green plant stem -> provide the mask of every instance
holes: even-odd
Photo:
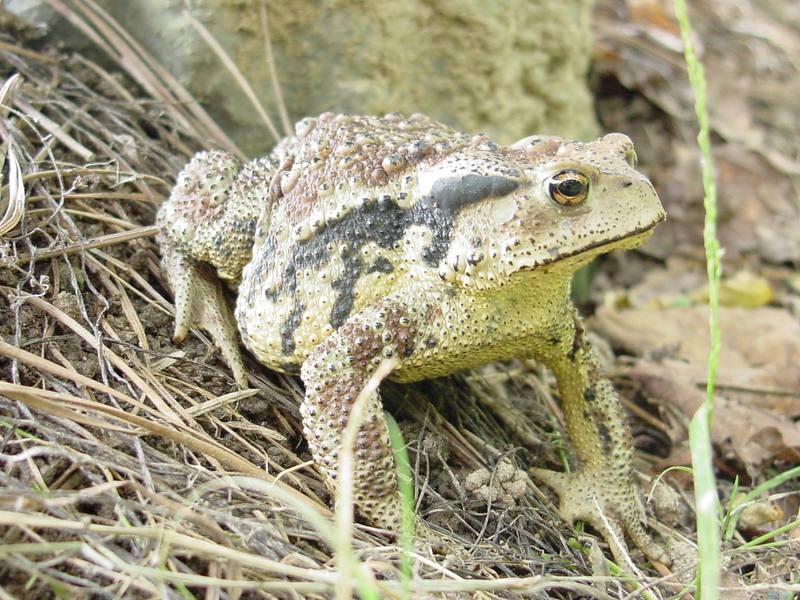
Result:
[[[772,539],[785,532],[790,531],[799,526],[800,526],[800,518],[770,531],[747,542],[741,545],[739,549],[755,548],[764,545],[765,542]]]
[[[718,297],[720,274],[719,246],[716,234],[717,209],[716,204],[716,190],[712,170],[709,120],[706,104],[706,82],[703,67],[695,55],[691,38],[692,31],[684,0],[674,0],[675,10],[681,32],[689,79],[695,98],[695,111],[699,126],[697,139],[701,154],[703,179],[705,217],[703,234],[709,286],[709,312],[710,346],[707,379],[707,392],[705,402],[697,411],[690,424],[689,431],[694,477],[698,535],[699,575],[697,595],[701,600],[715,600],[719,598],[720,573],[720,529],[718,520],[719,504],[713,470],[710,430],[713,411],[713,397],[720,341],[718,322]]]
[[[731,500],[737,500],[737,505],[729,507],[724,523],[725,524],[724,531],[725,539],[731,540],[740,514],[743,509],[758,498],[764,493],[781,485],[790,479],[800,477],[800,466],[797,466],[775,476],[757,486],[751,490],[741,498],[736,498],[736,489],[734,489],[731,495]]]
[[[398,479],[398,486],[402,501],[401,527],[399,534],[399,544],[401,552],[400,559],[400,571],[401,599],[412,599],[411,588],[412,568],[411,553],[413,546],[413,542],[415,519],[415,506],[411,467],[402,434],[397,424],[393,418],[387,416],[387,423],[394,456]]]

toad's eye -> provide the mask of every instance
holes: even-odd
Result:
[[[548,182],[548,190],[551,198],[556,202],[562,205],[571,206],[577,205],[585,201],[588,196],[589,190],[589,178],[581,172],[573,169],[568,169],[559,172],[550,178]]]

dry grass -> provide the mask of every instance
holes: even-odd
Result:
[[[328,497],[303,444],[298,409],[302,393],[299,382],[249,363],[251,390],[238,390],[207,339],[197,332],[180,350],[170,340],[173,312],[154,240],[154,217],[176,174],[192,153],[208,145],[237,151],[196,102],[114,23],[88,3],[50,1],[112,57],[123,77],[81,56],[63,57],[20,32],[0,36],[0,66],[9,75],[0,92],[0,154],[3,158],[0,290],[1,304],[0,463],[0,595],[23,597],[303,598],[333,596],[340,576],[335,550],[349,555],[354,588],[365,585],[379,597],[402,597],[398,545],[387,533],[357,525],[352,539],[337,532]],[[514,505],[488,504],[463,490],[465,474],[505,458],[524,468],[534,462],[555,462],[549,393],[529,366],[519,364],[414,386],[387,385],[387,404],[398,416],[409,445],[421,516],[452,540],[452,555],[444,558],[420,541],[411,556],[413,597],[617,597],[625,591],[617,580],[589,577],[594,569],[568,539],[575,535],[556,518],[552,506],[529,481],[527,496]]]

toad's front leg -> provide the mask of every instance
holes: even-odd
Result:
[[[542,357],[557,379],[568,433],[581,463],[580,469],[568,474],[541,469],[532,469],[532,475],[556,491],[560,498],[560,514],[567,521],[583,520],[596,528],[608,542],[615,558],[620,565],[630,567],[624,539],[625,535],[651,559],[669,563],[669,559],[663,548],[652,540],[643,528],[644,511],[636,493],[633,477],[633,450],[630,432],[623,409],[610,381],[602,373],[579,316],[576,311],[573,323],[561,352]]]
[[[332,493],[336,491],[342,436],[356,400],[382,360],[395,357],[400,363],[413,352],[417,328],[403,304],[387,299],[354,315],[332,335],[317,346],[302,366],[301,375],[306,387],[306,396],[301,408],[305,435],[315,462],[319,466]],[[401,517],[401,506],[393,455],[381,401],[377,392],[372,391],[367,398],[362,423],[356,436],[353,493],[356,510],[364,520],[373,525],[399,532]]]

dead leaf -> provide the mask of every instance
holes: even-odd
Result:
[[[644,308],[623,310],[601,306],[590,322],[591,327],[617,347],[637,356],[650,356],[667,353],[670,357],[702,364],[706,363],[709,350],[708,317],[706,305],[689,307],[674,307],[658,310]],[[751,309],[720,307],[719,316],[722,344],[719,363],[722,368],[741,368],[770,365],[793,371],[800,369],[800,323],[785,310],[769,307]],[[789,391],[800,394],[800,387]]]
[[[627,290],[626,297],[630,306],[635,307],[652,309],[673,306],[685,306],[691,303],[690,298],[692,291],[702,287],[708,279],[705,270],[701,269],[696,261],[690,261],[677,257],[666,259],[666,268],[649,268],[635,285]]]
[[[719,290],[719,301],[721,305],[731,307],[754,308],[766,305],[773,301],[775,294],[768,280],[744,269],[730,277],[721,279]],[[703,303],[708,303],[708,286],[706,285],[691,294],[691,298],[694,302]]]
[[[738,520],[738,528],[745,530],[763,530],[763,526],[780,520],[784,518],[784,513],[780,506],[774,503],[767,501],[761,501],[750,504],[742,509],[741,513]]]
[[[666,260],[666,268],[657,268],[646,271],[636,285],[624,293],[624,298],[631,307],[660,308],[708,303],[707,272],[695,261],[688,261],[678,257]],[[720,281],[719,300],[721,305],[731,307],[756,308],[769,304],[775,300],[775,292],[770,279],[747,270],[741,270],[731,276],[725,277]],[[618,305],[622,304],[612,295],[608,299],[604,297],[604,305]]]
[[[735,458],[747,466],[749,471],[758,470],[769,462],[780,458],[793,463],[800,462],[800,424],[767,410],[733,400],[717,394],[715,398],[711,432],[712,441],[719,450],[722,458]],[[629,374],[641,387],[647,396],[677,408],[688,419],[692,417],[705,398],[705,392],[688,382],[677,379],[674,372],[666,366],[643,360],[638,362],[630,369]]]
[[[712,426],[712,438],[722,455],[739,460],[752,471],[779,457],[790,462],[800,462],[800,424],[792,420],[800,416],[800,323],[785,310],[769,307],[750,309],[720,307],[719,320],[722,340]],[[645,357],[630,369],[629,374],[650,397],[677,408],[687,422],[704,400],[709,346],[707,306],[673,307],[659,310],[645,307],[623,310],[602,306],[590,322],[592,327],[615,346],[635,355]],[[667,428],[674,442],[685,440],[685,429],[673,426]]]
[[[747,587],[737,574],[727,569],[723,569],[720,574],[720,581],[722,596],[728,600],[752,600],[752,596],[747,589]]]
[[[789,550],[800,554],[800,526],[796,526],[790,531],[788,535],[790,542],[789,546]]]
[[[800,323],[787,311],[776,308],[742,309],[721,307],[720,312],[722,347],[717,374],[717,389],[728,398],[759,407],[789,418],[800,418]],[[649,307],[621,310],[606,306],[599,308],[591,323],[592,328],[610,341],[612,345],[634,355],[657,359],[672,371],[676,379],[700,388],[705,386],[707,377],[708,339],[707,306],[659,308],[651,299]]]
[[[750,367],[722,367],[718,369],[716,388],[718,392],[733,400],[768,410],[774,414],[790,418],[800,418],[800,368],[787,368],[778,364],[765,364],[760,366]],[[689,363],[679,360],[667,359],[661,362],[671,370],[676,378],[692,383],[698,389],[705,388],[707,377],[707,363]]]
[[[748,255],[776,264],[800,261],[800,207],[797,203],[797,180],[800,170],[796,145],[800,130],[797,99],[800,92],[800,74],[796,59],[800,46],[800,30],[792,26],[800,14],[798,2],[783,2],[773,10],[754,0],[733,3],[694,2],[692,7],[695,50],[705,66],[710,123],[714,135],[713,160],[717,177],[719,210],[718,233],[729,259],[737,260]],[[703,212],[699,154],[695,142],[696,128],[693,101],[671,3],[660,0],[598,0],[595,15],[598,42],[594,70],[600,80],[599,115],[604,129],[624,131],[635,141],[641,164],[656,185],[669,217],[645,250],[663,258],[676,255],[695,256],[702,247]]]

